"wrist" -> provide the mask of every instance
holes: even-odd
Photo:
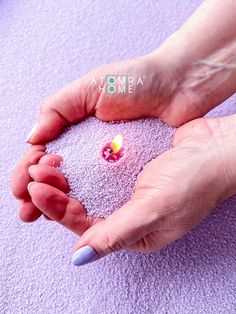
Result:
[[[222,157],[223,163],[222,169],[224,174],[225,182],[225,198],[236,194],[236,143],[235,139],[236,129],[236,114],[229,116],[216,119],[220,122],[218,122],[218,127],[217,132],[219,135],[219,151]]]
[[[176,124],[182,124],[194,118],[202,117],[212,109],[231,96],[236,90],[236,39],[229,42],[221,42],[221,45],[215,49],[195,49],[195,47],[184,32],[180,30],[172,35],[155,51],[149,55],[156,63],[163,63],[167,73],[172,71],[172,77],[175,77],[178,86],[172,102],[172,106],[179,106],[179,111],[182,116]],[[169,115],[173,108],[171,108],[166,114]],[[186,114],[182,122],[183,113]]]
[[[205,129],[205,135],[201,140],[203,151],[210,156],[209,161],[209,169],[213,169],[212,175],[216,184],[214,189],[218,197],[218,203],[223,201],[223,200],[236,194],[236,143],[235,139],[236,129],[236,114],[228,116],[215,118],[205,118],[200,120],[204,121]]]

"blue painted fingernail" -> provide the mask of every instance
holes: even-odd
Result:
[[[88,246],[84,246],[75,252],[72,257],[72,261],[75,266],[81,266],[88,263],[95,261],[99,256],[99,255],[92,247]]]

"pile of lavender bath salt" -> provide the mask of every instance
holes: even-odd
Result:
[[[136,180],[139,173],[148,162],[171,147],[171,143],[174,129],[165,124],[158,119],[152,118],[118,122],[103,122],[94,117],[91,117],[75,125],[70,126],[56,139],[46,145],[46,152],[59,155],[63,158],[63,162],[61,163],[60,170],[65,176],[71,189],[69,195],[78,200],[84,205],[88,215],[96,217],[105,217],[120,207],[129,200],[134,190]],[[102,155],[102,150],[105,145],[110,142],[117,134],[121,134],[124,138],[123,147],[123,155],[118,161],[111,163],[105,160]]]

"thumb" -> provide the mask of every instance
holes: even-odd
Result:
[[[26,142],[33,144],[39,144],[44,143],[51,140],[60,134],[63,128],[68,125],[79,121],[84,118],[88,115],[92,113],[94,107],[96,102],[96,94],[93,98],[94,102],[91,101],[91,105],[86,103],[86,97],[88,80],[81,78],[80,80],[72,82],[51,96],[47,98],[42,104],[40,109],[40,113],[38,121],[34,127],[31,131],[28,137]]]
[[[80,266],[94,261],[108,254],[131,246],[157,228],[159,219],[157,210],[155,210],[148,203],[147,199],[138,199],[134,197],[121,208],[103,220],[93,225],[84,232],[76,246],[76,250],[72,257],[72,261],[75,266]]]

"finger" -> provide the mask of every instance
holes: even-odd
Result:
[[[38,208],[34,206],[30,199],[26,199],[28,200],[23,200],[20,204],[19,213],[19,217],[22,221],[27,222],[32,222],[38,219],[42,214],[42,213]],[[56,167],[59,166],[62,159],[60,156],[54,155],[42,155],[44,156],[40,158],[39,163],[51,165]],[[26,187],[27,198],[29,198],[27,187],[27,186]],[[44,217],[48,220],[52,220],[48,217]]]
[[[66,193],[70,192],[69,191],[69,187],[66,180],[62,174],[56,169],[44,164],[37,164],[39,165],[34,165],[29,167],[29,173],[32,179],[36,182],[38,182],[45,183],[54,187]]]
[[[44,154],[45,156],[45,147],[41,145],[33,145],[35,146],[31,146],[20,161],[15,170],[12,177],[11,184],[11,188],[14,195],[17,199],[29,199],[29,194],[27,188],[27,186],[32,180],[28,172],[29,167],[32,165],[37,164],[40,159]]]
[[[26,201],[21,201],[19,211],[19,217],[22,221],[27,222],[32,222],[38,219],[42,214],[42,212],[36,207],[35,206],[30,200]]]
[[[99,97],[98,93],[92,98],[93,100],[89,105],[86,103],[87,93],[87,86],[89,83],[88,79],[82,78],[81,80],[73,82],[69,84],[59,91],[45,100],[41,106],[40,115],[37,123],[29,135],[28,142],[32,144],[39,144],[44,143],[56,137],[62,130],[66,126],[72,123],[78,122],[78,121],[91,114],[98,98]]]
[[[63,159],[60,156],[52,154],[48,154],[44,155],[39,161],[39,164],[43,164],[53,167],[59,167]]]
[[[40,209],[43,213],[52,219],[63,225],[63,226],[80,235],[89,227],[98,220],[91,217],[86,216],[86,212],[81,203],[74,199],[70,198],[63,192],[53,187],[43,183],[31,182],[28,187],[31,197],[32,201],[36,207]]]
[[[157,211],[151,208],[149,202],[149,195],[148,197],[141,199],[135,196],[121,208],[109,216],[105,220],[93,225],[84,232],[76,246],[76,251],[73,256],[72,260],[76,266],[80,266],[98,259],[112,252],[132,246],[135,243],[142,239],[151,232],[157,229],[159,224],[161,223],[161,215],[159,218]],[[145,209],[148,208],[148,213]]]

